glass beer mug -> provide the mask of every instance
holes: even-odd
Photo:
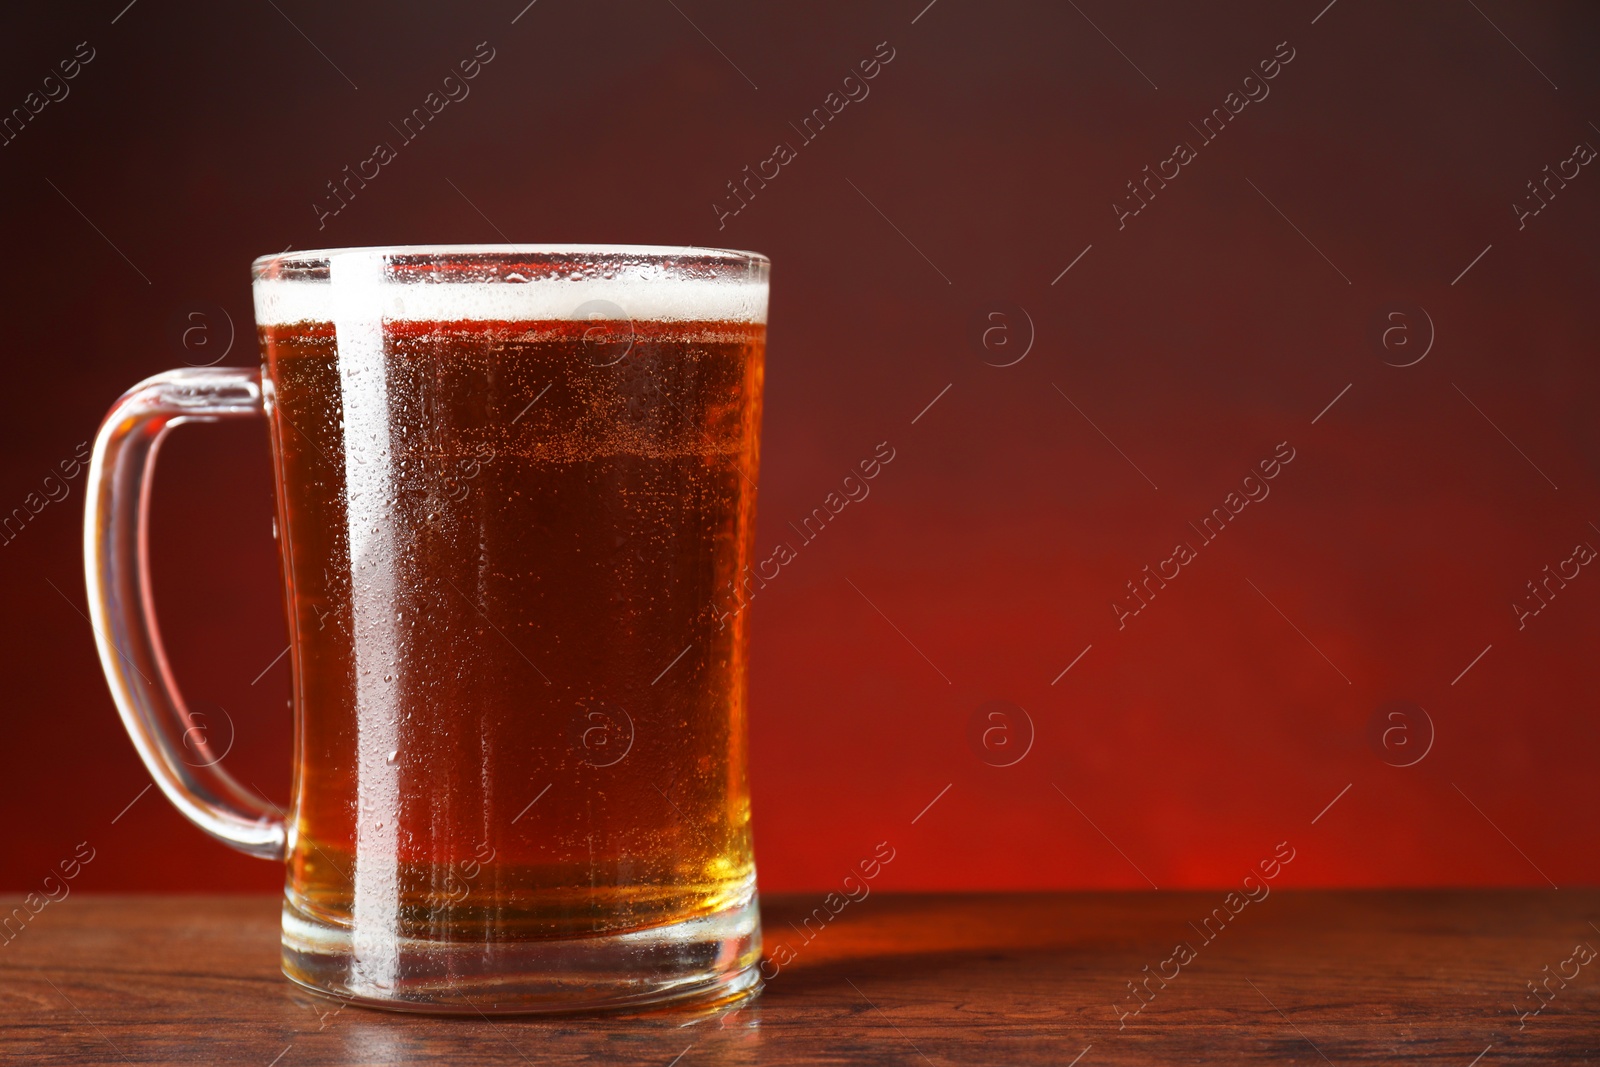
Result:
[[[300,985],[374,1007],[451,1012],[567,1011],[740,996],[756,988],[760,937],[746,774],[746,613],[731,610],[751,560],[769,265],[762,255],[695,248],[463,246],[334,250],[266,256],[253,264],[253,288],[263,367],[172,370],[139,383],[113,406],[94,443],[85,531],[86,578],[100,660],[123,721],[157,786],[198,827],[236,849],[285,862],[282,969]],[[292,670],[295,760],[287,813],[238,783],[204,748],[167,665],[151,604],[145,537],[152,464],[165,433],[182,423],[265,416],[270,433]]]

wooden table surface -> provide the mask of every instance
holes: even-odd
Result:
[[[0,1064],[182,1063],[290,1067],[318,1064],[561,1064],[587,1061],[684,1067],[718,1064],[1079,1064],[1300,1064],[1419,1063],[1454,1065],[1600,1063],[1600,958],[1581,962],[1600,942],[1600,890],[1530,891],[1277,891],[1244,909],[1208,941],[1192,926],[1222,903],[1223,892],[871,896],[849,906],[809,942],[791,924],[820,903],[821,893],[772,898],[763,903],[769,951],[786,941],[795,955],[757,999],[729,1014],[672,1012],[596,1019],[456,1018],[399,1015],[339,1005],[292,988],[277,969],[277,902],[262,897],[73,896],[48,906],[0,950]],[[1171,979],[1150,978],[1139,1001],[1127,984],[1160,971]],[[1193,951],[1181,965],[1173,950],[1182,941]]]

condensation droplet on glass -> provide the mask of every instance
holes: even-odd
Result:
[[[396,760],[398,755],[398,750],[393,750],[395,751],[391,751],[388,757],[388,762],[393,764]]]

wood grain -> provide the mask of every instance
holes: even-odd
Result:
[[[1600,959],[1582,967],[1537,1016],[1517,1017],[1535,1003],[1526,985],[1558,970],[1580,942],[1600,947],[1600,891],[1278,891],[1245,910],[1208,942],[1191,926],[1221,902],[1221,892],[967,895],[870,895],[808,938],[798,925],[823,895],[769,898],[764,907],[769,951],[786,942],[794,954],[758,999],[732,1014],[664,1012],[641,1016],[559,1020],[411,1017],[338,1005],[295,989],[277,972],[277,901],[258,897],[72,896],[46,908],[0,951],[0,1062],[11,1064],[223,1063],[278,1067],[330,1064],[563,1064],[590,1061],[684,1067],[724,1064],[1074,1064],[1319,1064],[1426,1063],[1455,1065],[1600,1063]],[[1196,955],[1135,1014],[1128,984],[1162,968],[1181,941]]]

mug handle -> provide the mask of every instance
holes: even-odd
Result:
[[[161,443],[171,428],[187,423],[265,416],[260,372],[244,368],[191,368],[168,371],[141,382],[115,402],[97,433],[88,474],[84,548],[89,614],[103,670],[122,720],[154,782],[181,813],[207,833],[245,853],[271,859],[285,857],[286,821],[264,798],[255,796],[224,770],[174,682],[158,630],[151,595],[147,548],[148,506],[154,463]]]

